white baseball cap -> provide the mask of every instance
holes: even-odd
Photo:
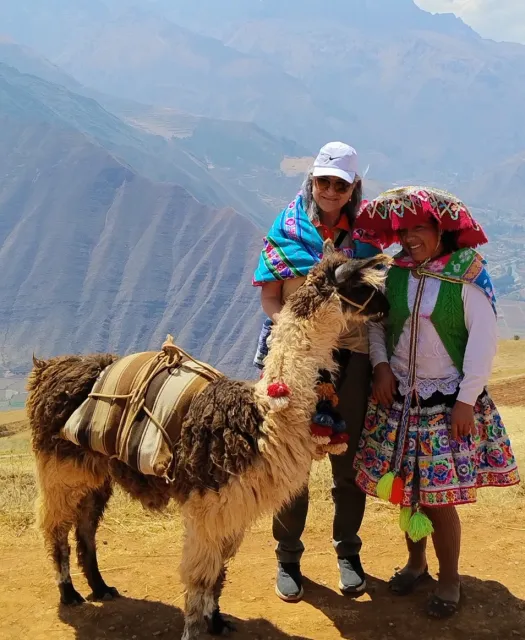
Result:
[[[353,183],[358,173],[358,159],[356,150],[352,147],[342,142],[331,142],[323,146],[314,162],[313,169],[313,177],[332,176],[338,177],[350,183]]]

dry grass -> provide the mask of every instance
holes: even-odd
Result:
[[[4,439],[0,453],[0,538],[13,532],[19,534],[32,529],[34,521],[34,501],[36,496],[33,459],[29,451],[28,432]],[[104,527],[112,531],[131,534],[146,533],[152,534],[165,530],[172,530],[178,519],[178,507],[173,504],[163,514],[151,514],[117,488],[104,521]],[[467,518],[486,517],[493,513],[501,513],[502,508],[508,513],[525,510],[525,485],[503,489],[486,489],[479,492],[479,502],[475,507],[462,508],[462,516]],[[330,465],[326,460],[313,466],[310,483],[311,493],[310,526],[315,526],[315,522],[331,518],[332,510]],[[513,446],[519,462],[525,469],[525,407],[513,408],[502,407],[501,410],[512,438]],[[396,520],[398,515],[397,507],[370,498],[367,509],[367,520],[382,522]],[[256,530],[270,530],[269,516],[254,525]],[[6,445],[12,445],[12,450],[6,450]]]
[[[15,410],[0,414],[0,438],[7,437],[24,430],[28,428],[27,418],[24,410]],[[0,445],[0,451],[1,449],[1,443]]]
[[[31,529],[34,522],[34,500],[36,496],[33,459],[30,451],[29,436],[23,411],[0,413],[0,453],[0,538],[13,532],[20,533]],[[133,534],[144,532],[152,533],[174,528],[174,520],[178,519],[178,508],[173,504],[164,514],[152,514],[143,510],[139,504],[117,489],[106,516],[104,527],[114,531],[121,531]],[[525,511],[525,485],[504,489],[486,489],[479,492],[479,504],[462,509],[462,516],[466,518],[489,517],[501,513],[502,507],[508,515]],[[330,466],[327,460],[313,466],[310,483],[311,493],[310,526],[315,526],[315,522],[331,515],[332,511]],[[508,341],[501,344],[494,370],[494,379],[501,389],[501,382],[505,380],[511,385],[510,378],[525,374],[525,341]],[[499,406],[512,440],[514,450],[522,469],[525,468],[525,401],[522,406]],[[370,499],[367,508],[367,519],[380,521],[397,519],[397,508],[378,500]],[[268,530],[270,518],[264,518],[254,528]],[[498,515],[498,521],[504,520]]]
[[[34,506],[35,490],[34,467],[31,456],[16,454],[8,455],[1,452],[0,457],[0,528],[6,528],[19,533],[29,527],[34,519]]]
[[[498,354],[495,360],[492,377],[492,382],[497,383],[521,376],[525,375],[525,340],[506,340],[500,342],[498,349]]]

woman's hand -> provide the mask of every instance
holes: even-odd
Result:
[[[451,436],[454,440],[475,433],[474,410],[472,406],[459,401],[457,401],[453,407],[451,419]]]
[[[373,385],[372,390],[373,396],[383,407],[387,408],[392,405],[397,389],[397,381],[389,364],[385,362],[379,364],[374,368],[373,379]]]

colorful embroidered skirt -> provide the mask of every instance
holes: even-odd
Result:
[[[488,394],[484,392],[478,399],[475,409],[476,434],[453,440],[449,437],[452,411],[456,396],[437,393],[427,400],[421,400],[410,409],[409,427],[405,443],[401,474],[405,483],[403,506],[411,506],[418,503],[422,506],[456,505],[476,502],[477,489],[483,487],[501,487],[519,484],[518,469],[508,436],[496,407]],[[390,470],[393,463],[397,445],[397,432],[402,412],[404,398],[398,395],[390,409],[386,410],[373,402],[369,404],[364,428],[354,463],[357,471],[356,484],[369,495],[376,495],[377,482]]]

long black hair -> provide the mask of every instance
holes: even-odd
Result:
[[[444,231],[441,235],[441,241],[443,248],[444,256],[455,252],[459,250],[458,238],[459,232],[453,231]]]
[[[309,217],[312,222],[320,222],[322,212],[319,206],[315,201],[313,197],[313,173],[311,170],[303,183],[302,190],[305,205],[305,209]],[[342,207],[341,214],[346,216],[352,230],[362,201],[362,182],[360,177],[356,175],[355,184],[350,200]]]

